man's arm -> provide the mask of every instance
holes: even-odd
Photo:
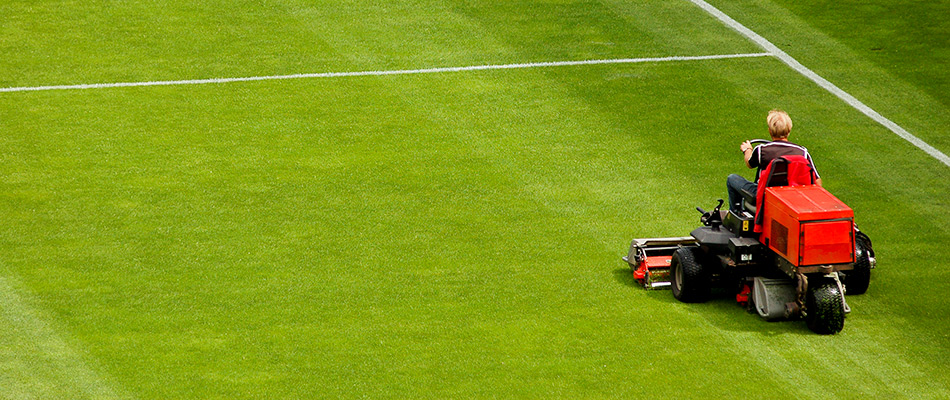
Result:
[[[822,180],[818,174],[817,170],[811,157],[806,150],[806,157],[809,162],[815,177],[815,184],[821,187],[822,185]]]
[[[740,150],[743,154],[745,163],[748,168],[754,168],[750,164],[750,160],[754,152],[750,141],[746,141],[740,144]]]

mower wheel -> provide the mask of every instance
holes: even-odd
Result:
[[[871,259],[873,256],[873,251],[869,237],[861,232],[857,232],[855,239],[855,256],[856,260],[853,270],[847,272],[845,281],[846,287],[846,294],[849,295],[863,294],[868,290],[871,271]]]
[[[709,273],[698,260],[698,255],[699,249],[695,247],[681,247],[674,252],[671,262],[670,277],[672,290],[674,297],[682,302],[691,303],[697,303],[704,302],[709,299],[711,283]]]
[[[806,298],[806,322],[809,329],[816,333],[823,334],[834,334],[839,332],[843,329],[845,316],[845,311],[843,301],[843,296],[839,289],[838,285],[833,281],[825,281],[812,288],[809,288]]]

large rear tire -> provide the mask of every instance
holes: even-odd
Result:
[[[855,262],[853,270],[846,273],[846,278],[845,282],[847,295],[856,295],[863,294],[868,290],[871,272],[871,260],[873,253],[871,242],[868,236],[858,231],[855,236]]]
[[[671,286],[674,297],[682,302],[691,303],[698,303],[707,301],[709,299],[711,283],[709,274],[698,260],[698,255],[699,249],[695,247],[681,247],[675,251],[672,257],[670,272]]]
[[[806,298],[806,322],[809,329],[818,334],[834,334],[839,332],[843,329],[845,316],[845,312],[843,300],[843,296],[837,285],[834,281],[827,281],[819,284],[815,287],[809,288]]]

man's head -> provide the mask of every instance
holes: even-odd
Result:
[[[786,112],[779,110],[771,110],[767,117],[767,121],[769,132],[773,140],[783,140],[787,138],[792,128],[792,122],[789,116]]]

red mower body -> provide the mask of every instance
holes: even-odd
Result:
[[[814,185],[793,187],[771,187],[766,189],[763,208],[760,212],[764,213],[763,226],[760,242],[804,273],[821,265],[851,264],[855,262],[855,237],[853,217],[853,210],[822,187]]]

